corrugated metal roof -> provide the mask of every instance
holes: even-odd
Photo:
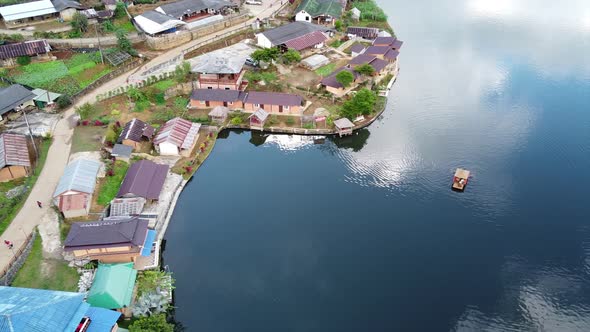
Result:
[[[234,5],[228,1],[222,0],[183,0],[163,5],[157,8],[157,10],[177,18],[181,18],[183,15],[187,14],[187,15],[207,9],[219,10],[225,7],[233,7]]]
[[[347,118],[342,118],[335,120],[334,123],[335,126],[340,129],[346,128],[350,128],[354,127],[354,124]]]
[[[365,51],[365,46],[359,43],[356,43],[352,45],[350,49],[351,53],[355,53],[360,54]]]
[[[18,134],[8,133],[2,133],[0,136],[0,169],[6,166],[19,166],[30,167],[31,165],[26,136]]]
[[[392,60],[397,58],[400,53],[397,50],[391,49],[384,55],[385,58],[390,59]]]
[[[387,46],[370,46],[365,50],[364,54],[373,55],[384,55],[389,51],[391,50],[391,47]]]
[[[156,34],[186,24],[186,23],[182,21],[168,15],[153,10],[151,11],[147,11],[140,15],[134,17],[135,22],[139,25],[140,29],[149,34]]]
[[[284,44],[289,41],[300,37],[313,32],[317,31],[326,32],[331,30],[331,29],[318,25],[306,22],[298,21],[283,25],[273,29],[268,30],[262,33],[275,46],[279,45]]]
[[[192,146],[195,137],[201,125],[197,123],[193,123],[187,120],[178,117],[168,121],[160,130],[154,140],[154,144],[157,145],[165,142],[173,144],[180,148],[184,148]],[[230,90],[219,90],[222,91],[232,91]],[[212,89],[207,91],[213,91]]]
[[[364,27],[348,27],[347,30],[347,34],[350,34],[358,36],[364,38],[369,39],[373,39],[378,37],[378,34],[380,30],[378,28]]]
[[[48,14],[57,13],[57,11],[54,6],[50,0],[40,0],[42,1],[37,1],[13,5],[8,6],[0,7],[0,14],[4,19],[6,21],[12,21],[21,19],[25,18],[29,18]]]
[[[42,89],[37,88],[37,89],[32,90],[32,93],[36,96],[32,99],[34,100],[43,102],[48,103],[54,102],[55,100],[61,96],[61,94],[53,92],[52,92]]]
[[[313,68],[317,68],[324,65],[329,63],[330,61],[326,56],[319,54],[315,54],[301,61],[302,63],[303,64],[309,67]]]
[[[78,9],[82,9],[83,8],[81,4],[76,1],[70,0],[52,0],[53,5],[55,9],[59,12],[65,9],[72,8]]]
[[[379,37],[374,40],[373,45],[388,46],[392,45],[396,40],[396,38],[394,37]]]
[[[328,86],[336,88],[343,88],[342,84],[339,83],[336,79],[336,75],[340,72],[344,70],[348,71],[349,72],[354,75],[355,81],[359,76],[359,74],[351,68],[341,67],[333,72],[333,73],[321,80],[321,84],[325,86]]]
[[[114,326],[121,315],[121,313],[116,311],[107,309],[101,308],[90,307],[86,312],[86,316],[90,318],[91,322],[86,332],[106,332],[111,331]]]
[[[80,249],[85,249],[102,248],[125,245],[134,246],[139,246],[143,245],[147,231],[148,224],[148,220],[132,217],[118,218],[111,220],[107,219],[99,221],[83,222],[72,223],[70,230],[64,243],[64,250],[69,251]]]
[[[148,160],[142,160],[132,164],[129,169],[124,179],[118,192],[117,197],[122,197],[130,194],[148,199],[158,199],[168,172],[168,165],[158,164]]]
[[[402,47],[403,43],[403,41],[399,40],[395,40],[391,45],[392,48],[396,50],[398,50]]]
[[[372,61],[377,58],[373,55],[370,55],[365,53],[362,54],[355,57],[351,60],[349,62],[350,65],[358,65],[368,63]]]
[[[10,86],[5,88],[0,88],[0,116],[8,112],[25,103],[33,100],[35,96],[33,93],[21,85],[19,84],[14,84]]]
[[[212,89],[194,89],[191,95],[191,99],[199,101],[210,101],[231,102],[242,101],[245,96],[243,92],[236,90]]]
[[[129,158],[131,156],[133,149],[133,147],[127,145],[119,144],[115,144],[112,150],[111,155],[117,157]]]
[[[138,119],[135,118],[130,121],[126,123],[118,139],[119,144],[124,140],[131,140],[136,142],[140,142],[143,137],[150,138],[154,135],[154,128],[148,124]]]
[[[297,95],[285,93],[267,92],[252,91],[247,93],[246,97],[244,102],[249,104],[270,105],[295,106],[302,106],[303,98]]]
[[[226,107],[222,106],[215,106],[208,114],[209,116],[216,117],[224,117],[228,115],[229,111],[230,110]]]
[[[86,193],[93,193],[95,187],[97,174],[101,166],[99,162],[83,159],[79,159],[72,162],[66,167],[54,193],[53,197],[56,197],[68,191],[76,191]]]
[[[50,51],[51,49],[50,45],[48,44],[46,40],[35,40],[31,41],[28,41],[16,43],[8,44],[0,46],[0,59],[15,58],[19,56],[31,56],[39,54],[44,54]]]
[[[328,39],[322,32],[318,31],[313,32],[294,39],[288,41],[284,44],[289,48],[294,49],[298,51],[303,50],[307,48],[313,47],[324,42]]]
[[[84,294],[78,293],[47,290],[0,286],[0,331],[21,331],[34,332],[57,331],[74,331],[90,306],[88,303],[83,302]]]
[[[108,309],[118,309],[130,305],[137,275],[137,271],[133,269],[133,263],[122,263],[120,264],[99,264],[92,286],[89,291],[87,301],[93,306]]]
[[[263,122],[268,118],[269,114],[268,111],[267,113],[264,109],[259,109],[256,111],[251,115],[248,117],[255,117],[259,119],[261,121],[259,122]]]

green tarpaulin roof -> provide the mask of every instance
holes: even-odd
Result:
[[[336,18],[340,18],[342,14],[343,9],[342,4],[340,0],[303,0],[295,12],[305,11],[313,17],[316,17],[324,15],[328,15]]]
[[[137,271],[133,269],[133,263],[122,263],[120,264],[100,264],[97,270],[93,284],[89,292],[87,300],[92,306],[110,309],[117,309],[130,306],[133,291],[137,274]]]

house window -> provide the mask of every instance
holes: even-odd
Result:
[[[254,107],[260,107],[260,104],[254,104]]]
[[[214,88],[212,87],[208,87],[208,89],[212,90]]]
[[[200,103],[201,104],[205,104],[205,101],[201,100]]]
[[[233,102],[229,102],[229,105],[233,105],[235,103]]]
[[[284,110],[289,110],[289,106],[284,106],[284,108],[283,106]]]
[[[230,90],[230,88],[229,87],[225,87],[225,90]]]

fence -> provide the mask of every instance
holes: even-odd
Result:
[[[248,25],[237,28],[231,31],[229,31],[206,40],[198,43],[187,48],[183,50],[182,51],[183,56],[204,46],[211,43],[225,38],[232,35],[243,32],[247,30],[251,30],[251,27]]]
[[[27,236],[24,243],[16,250],[12,249],[14,254],[12,258],[9,261],[7,266],[0,271],[0,285],[7,286],[11,284],[15,277],[18,271],[22,266],[27,258],[31,250],[34,241],[37,235],[36,229],[32,229],[34,230],[29,234]]]
[[[82,48],[89,47],[91,48],[98,47],[100,40],[100,44],[102,47],[107,46],[116,46],[118,41],[116,36],[107,36],[99,38],[83,38],[61,39],[46,39],[49,44],[53,47],[57,49],[62,48],[73,48],[78,47]],[[144,40],[144,36],[137,33],[133,33],[128,35],[128,39],[133,43],[137,43]]]

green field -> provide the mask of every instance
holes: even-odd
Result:
[[[106,176],[101,182],[98,196],[97,201],[100,205],[106,206],[114,199],[118,192],[122,182],[130,165],[123,161],[116,161],[114,168],[114,176]]]
[[[39,63],[34,63],[12,69],[7,75],[19,83],[48,90],[59,93],[72,95],[80,91],[101,77],[107,74],[114,69],[110,66],[101,64],[99,53],[95,53],[77,54],[66,60],[62,60]]]
[[[331,63],[327,65],[326,65],[315,70],[315,73],[323,77],[327,76],[332,73],[335,69],[336,65],[335,63]]]

